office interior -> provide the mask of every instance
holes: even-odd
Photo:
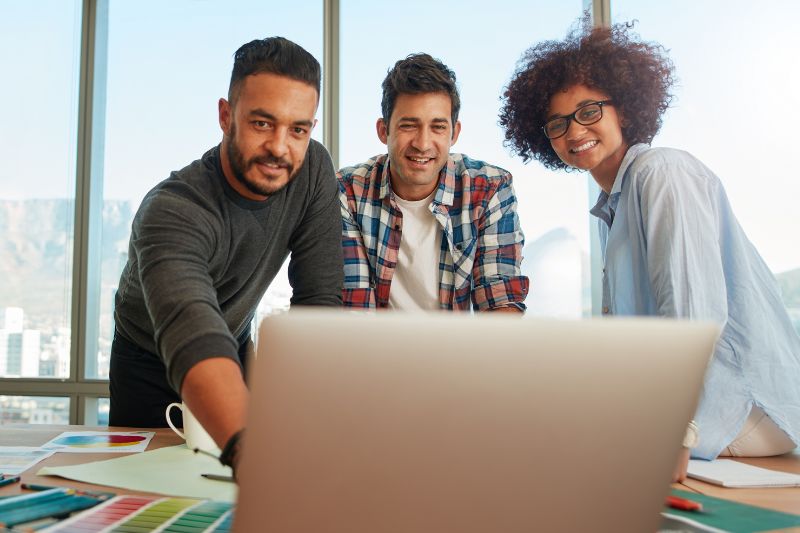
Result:
[[[29,2],[0,1],[0,61],[4,74],[0,89],[5,108],[0,128],[0,185],[0,423],[107,424],[109,351],[113,334],[112,299],[125,260],[131,219],[147,190],[218,143],[217,99],[226,96],[233,51],[244,41],[280,34],[306,47],[323,65],[323,88],[314,136],[328,148],[337,167],[357,163],[384,151],[373,126],[380,113],[380,82],[393,62],[413,52],[429,52],[457,73],[462,99],[462,135],[453,149],[499,165],[513,172],[525,242],[523,270],[532,280],[527,317],[588,318],[599,314],[601,261],[593,218],[587,213],[599,192],[588,174],[554,172],[523,162],[506,148],[496,119],[502,92],[524,50],[540,40],[562,38],[586,11],[597,25],[634,20],[637,33],[668,48],[679,80],[674,101],[653,144],[690,150],[721,177],[742,225],[777,278],[796,330],[800,331],[800,247],[794,246],[798,226],[795,201],[800,195],[800,181],[792,176],[794,88],[800,85],[798,70],[788,68],[800,46],[800,5],[793,2],[674,1],[668,4],[631,0],[500,0],[490,6],[477,0],[385,2],[321,0],[286,3],[263,0],[220,1],[36,0]],[[256,320],[287,309],[292,290],[286,279],[278,279],[264,297]]]

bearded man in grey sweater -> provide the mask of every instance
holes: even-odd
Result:
[[[219,121],[223,134],[222,142],[182,170],[174,172],[146,195],[134,219],[126,267],[122,273],[115,303],[116,332],[111,355],[110,382],[111,401],[110,424],[115,426],[164,427],[167,404],[183,401],[223,451],[223,459],[235,467],[240,432],[244,426],[248,394],[244,379],[245,355],[252,350],[249,328],[261,297],[289,255],[289,280],[293,288],[292,305],[341,306],[342,275],[341,226],[334,169],[328,151],[310,137],[319,100],[320,65],[307,51],[290,41],[277,37],[249,42],[236,51],[228,98],[219,100]]]

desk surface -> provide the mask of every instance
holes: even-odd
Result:
[[[800,514],[800,488],[738,489],[723,488],[689,478],[685,483],[672,485],[676,488],[789,513]],[[105,431],[109,430],[130,431],[131,428],[90,427],[86,426],[26,425],[14,425],[0,426],[0,445],[11,446],[40,446],[64,431]],[[78,464],[112,458],[112,454],[92,454],[56,453],[22,474],[22,482],[46,485],[103,490],[103,487],[51,476],[38,476],[34,474],[43,466],[60,466]],[[739,459],[743,462],[766,468],[800,474],[800,453],[795,453],[776,457]],[[154,429],[156,434],[148,446],[148,450],[181,444],[183,441],[169,429]],[[0,495],[8,495],[22,492],[19,483],[0,488]],[[149,494],[125,490],[125,494]],[[113,454],[115,458],[125,454]]]
[[[112,488],[75,481],[55,476],[38,476],[34,473],[46,466],[61,466],[81,464],[94,461],[105,460],[131,454],[117,453],[56,453],[21,474],[22,483],[69,487],[73,488],[109,490],[113,492],[138,495],[153,495],[151,494],[124,489]],[[34,425],[14,424],[0,426],[0,446],[41,446],[63,432],[69,431],[139,431],[143,428],[127,428],[57,425]],[[147,429],[156,433],[146,449],[150,450],[182,444],[184,441],[168,428]],[[0,495],[9,495],[22,492],[19,482],[8,486],[0,488]]]
[[[693,479],[688,479],[680,484],[675,484],[674,487],[684,490],[688,490],[706,495],[794,514],[800,514],[800,487],[763,488],[759,489],[739,488],[726,488]],[[764,468],[791,473],[800,474],[800,453],[797,449],[794,453],[786,454],[781,456],[761,458],[736,458],[737,461]]]

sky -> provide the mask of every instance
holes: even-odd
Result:
[[[727,0],[654,2],[612,0],[612,15],[617,20],[638,19],[636,29],[645,39],[661,41],[670,51],[679,80],[675,101],[654,144],[690,150],[716,172],[724,183],[739,221],[775,273],[800,267],[800,248],[794,244],[799,226],[794,203],[800,195],[800,181],[795,178],[792,100],[799,74],[792,66],[800,44],[800,2],[781,1],[744,3]],[[355,164],[385,150],[375,135],[374,124],[379,115],[380,83],[390,65],[410,52],[427,51],[449,65],[457,74],[462,96],[462,136],[452,149],[506,168],[514,174],[522,223],[529,242],[556,227],[566,227],[584,249],[588,249],[589,217],[588,176],[580,173],[547,172],[535,163],[524,165],[502,145],[502,133],[497,124],[498,99],[521,53],[536,41],[562,37],[581,12],[581,1],[509,0],[492,3],[473,0],[429,2],[410,0],[399,10],[397,2],[341,0],[341,164]],[[322,59],[322,1],[289,2],[194,0],[110,0],[104,181],[104,198],[139,200],[151,186],[199,156],[220,140],[216,101],[226,94],[234,50],[245,41],[270,35],[286,35]],[[8,82],[0,84],[5,119],[0,124],[0,184],[3,198],[68,198],[74,196],[80,4],[77,0],[0,1],[0,59]],[[314,135],[321,139],[321,124]]]

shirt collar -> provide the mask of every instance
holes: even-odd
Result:
[[[608,194],[601,190],[596,203],[590,210],[591,214],[603,220],[611,227],[612,217],[611,209],[615,209],[620,196],[626,172],[631,164],[641,152],[649,148],[649,144],[639,143],[630,147],[627,151],[621,163],[614,181],[610,194]]]
[[[452,155],[449,155],[445,166],[440,170],[438,186],[435,193],[434,202],[442,205],[453,206],[455,185],[455,164]],[[380,184],[379,199],[383,200],[389,195],[391,190],[390,179],[390,160],[387,153],[383,157],[384,163],[381,171],[380,180]]]
[[[643,143],[639,143],[629,147],[620,165],[611,190],[610,196],[620,195],[626,171],[639,154],[643,151],[649,148],[649,145]]]
[[[610,226],[612,221],[611,218],[609,202],[609,195],[601,190],[596,203],[590,210],[590,213],[596,217],[605,221],[608,226]]]

